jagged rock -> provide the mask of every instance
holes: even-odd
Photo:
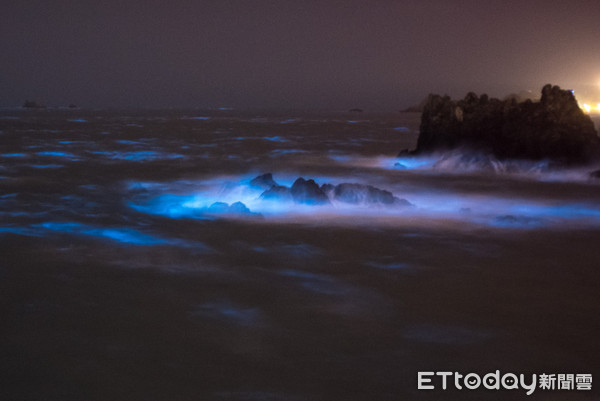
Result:
[[[335,189],[335,185],[328,183],[324,183],[326,184],[321,185],[320,189],[326,194],[329,199],[331,199],[333,196],[333,192]]]
[[[529,100],[519,103],[513,98],[503,101],[483,95],[479,97],[471,91],[463,100],[455,101],[446,96],[430,95],[422,113],[419,137],[416,150],[411,154],[421,154],[464,147],[490,153],[500,159],[551,159],[567,164],[584,163],[600,157],[600,142],[592,121],[578,106],[577,102],[571,91],[563,90],[557,86],[547,85],[542,90],[542,95],[539,103]]]
[[[506,96],[501,100],[506,101],[508,101],[513,99],[517,102],[522,102],[528,100],[535,101],[539,101],[541,96],[529,90],[523,90],[517,93],[512,93]]]
[[[368,185],[353,183],[344,183],[336,185],[327,183],[320,186],[312,179],[306,180],[303,178],[298,178],[291,188],[275,184],[261,194],[260,199],[265,200],[290,201],[311,205],[319,205],[330,204],[332,200],[340,202],[354,204],[408,206],[413,205],[406,200],[395,197],[391,192]]]
[[[291,187],[290,192],[295,202],[312,205],[325,204],[330,203],[327,196],[313,179],[307,180],[302,178],[298,178]]]
[[[272,176],[272,173],[267,173],[256,177],[250,181],[250,186],[259,189],[265,190],[278,185],[274,180]]]
[[[410,106],[403,110],[400,111],[402,112],[423,112],[424,108],[428,101],[428,98],[426,98],[417,104]]]
[[[333,192],[334,199],[341,202],[355,204],[380,204],[389,205],[393,204],[399,199],[393,196],[391,192],[379,189],[372,186],[353,183],[343,183],[336,186]]]
[[[265,200],[290,201],[294,200],[293,199],[290,188],[284,186],[276,185],[272,185],[269,189],[265,191],[261,194],[260,199]]]

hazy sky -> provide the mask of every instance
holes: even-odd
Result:
[[[4,1],[0,9],[0,106],[18,106],[26,99],[36,99],[55,106],[73,103],[86,107],[129,106],[152,107],[209,107],[350,108],[397,110],[420,100],[431,91],[462,97],[469,90],[500,96],[523,89],[538,89],[547,81],[575,89],[600,84],[600,1],[528,1],[444,0],[402,1],[396,0],[346,1],[186,0],[24,0]]]

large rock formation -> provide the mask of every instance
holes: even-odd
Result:
[[[547,85],[542,90],[542,95],[539,103],[529,100],[519,103],[513,97],[503,101],[483,95],[480,97],[471,92],[462,100],[451,100],[448,96],[430,95],[423,110],[417,147],[411,154],[420,154],[453,149],[461,147],[488,152],[501,159],[550,159],[568,164],[585,163],[600,156],[600,141],[592,121],[578,106],[576,99],[571,91],[561,89],[557,86]]]

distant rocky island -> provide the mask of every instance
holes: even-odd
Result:
[[[453,100],[449,97],[435,94],[429,95],[423,106],[419,136],[416,149],[412,151],[404,150],[401,155],[417,155],[463,148],[487,153],[499,159],[518,159],[537,160],[548,159],[567,165],[587,163],[600,160],[600,140],[591,118],[580,109],[572,91],[548,84],[543,87],[539,101],[527,100],[520,102],[513,96],[502,100],[491,98],[484,94],[479,96],[471,92],[462,100]]]
[[[47,107],[42,103],[36,101],[26,100],[23,105],[22,107],[28,109],[43,109]]]
[[[27,100],[23,103],[22,108],[27,109],[46,109],[47,107],[45,104],[37,101],[29,100]],[[67,108],[72,109],[77,109],[79,108],[76,104],[72,103],[70,103],[67,107]]]

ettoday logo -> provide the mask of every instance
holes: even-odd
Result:
[[[531,395],[538,387],[543,390],[591,390],[592,380],[592,374],[548,374],[544,373],[539,375],[533,374],[529,375],[509,373],[501,374],[499,370],[481,376],[476,373],[469,373],[464,375],[458,372],[441,371],[439,372],[418,372],[418,390],[434,390],[440,388],[446,391],[452,384],[456,390],[475,390],[481,387],[490,390],[521,390],[525,391],[527,395]]]

